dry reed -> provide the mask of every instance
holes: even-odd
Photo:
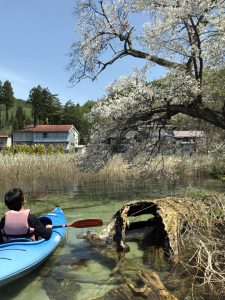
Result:
[[[136,174],[140,173],[144,177],[148,177],[153,178],[158,180],[165,179],[172,180],[179,179],[184,177],[192,177],[201,176],[207,172],[204,171],[210,169],[209,167],[213,162],[212,158],[208,155],[176,156],[163,156],[159,155],[154,157],[149,160],[144,157],[138,157],[134,163],[136,167],[137,165]]]
[[[37,155],[19,154],[14,155],[1,155],[0,162],[0,174],[1,190],[5,190],[9,188],[17,186],[21,187],[24,191],[32,193],[48,190],[66,190],[70,186],[74,184],[76,177],[76,172],[72,163],[71,156],[58,154],[56,155]]]
[[[109,183],[140,179],[141,174],[145,173],[145,178],[158,179],[175,179],[184,176],[196,176],[204,165],[209,162],[208,157],[194,156],[196,157],[163,157],[159,156],[154,158],[141,170],[124,162],[121,156],[117,155],[112,158],[104,168],[97,173],[84,172],[80,172],[76,166],[74,154],[37,155],[32,155],[21,153],[14,155],[4,155],[0,154],[0,190],[3,191],[14,186],[19,186],[28,192],[32,193],[49,190],[67,191],[78,185],[100,183]]]
[[[203,286],[202,285],[210,289],[213,295],[220,297],[225,297],[225,242],[224,238],[225,228],[225,199],[224,195],[216,195],[207,196],[202,199],[194,199],[199,208],[198,216],[189,221],[186,230],[182,235],[180,244],[184,246],[181,252],[181,260],[183,260],[183,264],[193,278],[193,283]]]

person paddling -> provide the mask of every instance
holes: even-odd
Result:
[[[5,216],[1,219],[0,224],[0,243],[8,240],[14,238],[30,238],[35,241],[39,236],[47,240],[51,237],[52,231],[52,225],[49,224],[45,226],[41,222],[36,216],[30,213],[30,209],[24,209],[25,201],[24,194],[20,188],[13,188],[6,193],[4,197],[5,203],[9,210],[5,214]]]

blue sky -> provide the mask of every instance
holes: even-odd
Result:
[[[77,37],[75,31],[75,18],[73,11],[76,0],[0,0],[0,37],[1,41],[0,45],[0,80],[3,82],[8,79],[12,84],[15,97],[27,100],[30,90],[38,85],[44,88],[48,87],[51,93],[58,94],[61,102],[64,103],[69,100],[82,104],[88,100],[95,100],[104,95],[104,87],[121,75],[131,74],[134,67],[140,65],[140,60],[134,58],[122,60],[107,70],[95,81],[85,80],[72,88],[69,82],[70,73],[66,70],[66,66],[69,62],[68,54],[72,43]],[[162,71],[156,69],[156,73],[152,77],[157,78],[157,73]]]

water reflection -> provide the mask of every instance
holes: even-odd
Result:
[[[124,256],[121,265],[117,267],[118,255],[113,248],[97,247],[92,247],[86,240],[79,238],[87,229],[69,229],[64,241],[47,262],[34,272],[0,289],[1,299],[27,300],[71,299],[85,300],[103,297],[108,291],[125,283],[127,279],[136,280],[135,275],[138,270],[156,271],[168,289],[183,299],[192,299],[191,283],[189,276],[177,268],[164,258],[158,249],[154,248],[143,233],[133,233],[133,236],[127,236],[127,242],[132,250]],[[178,182],[159,182],[143,184],[137,183],[116,183],[107,185],[72,187],[70,191],[64,194],[49,190],[45,193],[34,195],[28,195],[31,211],[38,215],[45,213],[57,205],[61,206],[65,212],[68,224],[76,219],[91,218],[102,218],[105,225],[116,211],[127,201],[138,199],[157,198],[164,196],[175,196],[184,195],[188,187],[209,191],[224,192],[225,183],[213,180],[196,180],[184,183]],[[201,293],[194,299],[210,299],[209,295]],[[1,216],[5,210],[2,201],[0,207]],[[99,231],[103,228],[95,228],[95,231]]]

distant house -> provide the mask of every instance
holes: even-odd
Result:
[[[7,135],[0,135],[0,150],[1,150],[5,147],[10,147],[12,144],[12,138]]]
[[[116,144],[119,135],[116,133],[112,134],[105,142],[108,144],[115,145],[117,152],[127,152],[128,148],[135,144],[139,146],[140,152],[149,152],[154,153],[156,152],[168,155],[177,154],[191,154],[199,151],[200,147],[200,142],[204,139],[205,135],[203,131],[190,131],[174,130],[172,126],[168,125],[163,127],[161,126],[155,127],[147,126],[149,127],[140,128],[137,130],[128,131],[120,141],[120,143],[116,145]]]
[[[173,133],[174,142],[175,152],[184,154],[187,153],[191,154],[195,152],[198,152],[199,148],[199,144],[201,140],[202,141],[205,136],[205,133],[202,131],[184,131],[180,130],[178,131],[174,130]]]
[[[86,150],[86,147],[88,146],[84,145],[78,145],[75,147],[75,151],[77,154],[81,154],[81,155],[85,154]]]
[[[165,137],[172,137],[172,127],[169,125],[163,126],[159,126],[148,125],[144,126],[139,126],[137,130],[130,130],[125,133],[124,136],[120,137],[119,132],[115,132],[108,137],[104,142],[107,144],[113,145],[115,146],[114,150],[118,153],[123,153],[135,146],[139,148],[139,152],[151,152],[156,151],[161,152],[165,152],[163,146],[165,142]],[[157,150],[154,145],[158,140],[163,140],[163,141]],[[169,139],[166,139],[167,145]],[[119,143],[118,141],[119,138]]]
[[[29,127],[13,132],[13,145],[20,145],[24,144],[29,145],[34,145],[43,144],[47,149],[51,143],[55,149],[57,145],[62,145],[65,151],[70,151],[74,149],[78,146],[79,137],[79,133],[73,125],[38,125],[35,127]]]

